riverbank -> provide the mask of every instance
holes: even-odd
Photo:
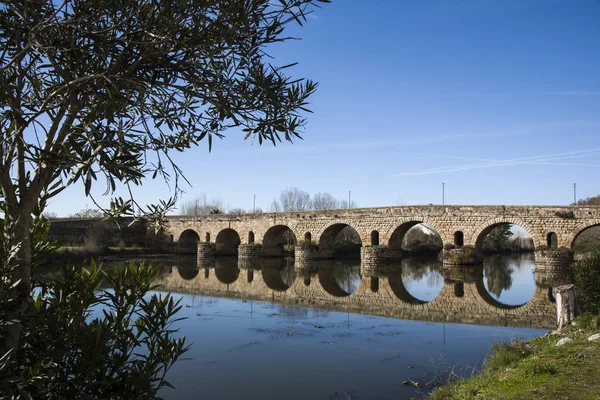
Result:
[[[560,332],[553,332],[529,341],[515,341],[511,343],[501,343],[494,346],[492,353],[485,361],[482,371],[469,379],[459,380],[437,388],[428,398],[433,400],[460,399],[594,399],[600,398],[600,337],[600,317],[587,314],[578,318],[574,324]],[[594,340],[587,340],[591,337],[598,337]]]
[[[93,258],[99,262],[116,262],[135,259],[138,260],[158,260],[165,258],[173,257],[174,253],[165,252],[150,248],[137,247],[129,248],[108,247],[104,248],[100,251],[92,252],[87,251],[82,247],[71,247],[63,246],[46,255],[44,261],[44,265],[55,265],[68,264],[79,265],[83,263],[88,262]]]

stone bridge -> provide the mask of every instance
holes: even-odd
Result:
[[[435,206],[407,206],[276,213],[245,214],[241,215],[169,216],[165,240],[175,243],[181,253],[195,253],[198,247],[198,255],[234,255],[247,256],[254,255],[275,256],[282,255],[286,244],[302,244],[296,247],[296,259],[334,258],[335,254],[334,241],[339,232],[348,226],[355,230],[362,244],[362,259],[365,264],[383,262],[400,258],[402,240],[409,229],[420,222],[426,224],[439,234],[445,246],[444,259],[452,264],[470,264],[479,262],[478,252],[482,248],[484,239],[492,229],[502,224],[514,224],[526,230],[532,238],[540,265],[556,266],[568,263],[571,256],[569,252],[579,234],[588,228],[600,224],[600,207],[588,206]]]
[[[239,268],[235,257],[214,258],[210,267],[199,268],[195,262],[172,267],[166,267],[156,283],[171,292],[233,298],[250,299],[349,312],[355,312],[404,319],[486,325],[553,329],[556,324],[556,306],[552,296],[553,278],[545,279],[541,274],[536,281],[536,288],[532,298],[524,305],[508,306],[498,302],[488,293],[484,285],[482,268],[443,268],[444,283],[440,292],[434,300],[427,302],[414,298],[407,290],[402,279],[402,272],[399,267],[387,268],[376,275],[363,276],[357,289],[352,293],[347,293],[337,282],[330,262],[315,261],[300,267],[296,265],[285,266],[286,259],[264,259],[260,269],[248,268]]]

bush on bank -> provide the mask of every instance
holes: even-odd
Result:
[[[596,314],[600,314],[600,251],[593,253],[588,257],[571,265],[575,283],[579,297],[580,305],[583,311],[585,311]]]

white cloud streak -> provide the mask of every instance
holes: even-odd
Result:
[[[561,162],[556,163],[552,161],[564,160],[588,157],[600,154],[600,148],[594,148],[596,149],[580,150],[542,156],[526,157],[503,160],[489,160],[478,163],[449,166],[445,166],[416,171],[401,173],[392,176],[412,176],[436,174],[488,168],[499,167],[505,167],[528,164],[529,165],[549,165],[572,166],[577,166],[600,167],[600,165],[592,164],[565,163]],[[473,159],[480,161],[482,159]]]

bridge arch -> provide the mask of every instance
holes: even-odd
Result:
[[[500,217],[483,222],[474,230],[469,242],[465,244],[474,246],[478,250],[482,250],[485,239],[492,230],[500,225],[509,224],[518,226],[526,231],[533,240],[534,248],[538,248],[545,245],[546,238],[540,239],[540,236],[536,234],[536,231],[527,223],[519,219],[511,217]]]
[[[558,248],[558,237],[556,233],[554,232],[549,232],[547,235],[547,247],[550,249],[554,249]]]
[[[263,252],[264,256],[284,256],[286,251],[286,247],[291,246],[297,245],[297,240],[296,235],[290,227],[286,225],[281,224],[272,226],[266,230],[262,240]]]
[[[445,232],[439,228],[435,222],[425,218],[417,218],[406,218],[396,221],[388,231],[386,232],[384,242],[391,248],[400,249],[404,238],[407,232],[413,227],[419,224],[425,224],[438,234],[442,240],[442,243],[446,243],[449,240]]]
[[[216,251],[217,255],[237,256],[238,252],[238,246],[242,243],[238,232],[233,229],[229,228],[225,228],[218,233],[215,240],[216,247]]]
[[[336,241],[338,241],[338,236],[343,233],[347,236],[341,239],[344,243],[344,251],[345,255],[353,257],[354,256],[360,257],[360,249],[363,245],[364,235],[361,235],[357,229],[349,223],[343,222],[336,222],[327,226],[319,232],[319,253],[326,257],[333,257],[340,252],[336,248]]]
[[[200,241],[200,237],[196,231],[192,229],[186,229],[179,235],[178,244],[178,252],[181,254],[197,254],[197,246]]]
[[[566,242],[561,243],[559,238],[559,246],[563,245],[564,246],[573,249],[577,239],[583,232],[589,228],[600,225],[600,219],[593,219],[580,224],[571,232],[567,238]]]

